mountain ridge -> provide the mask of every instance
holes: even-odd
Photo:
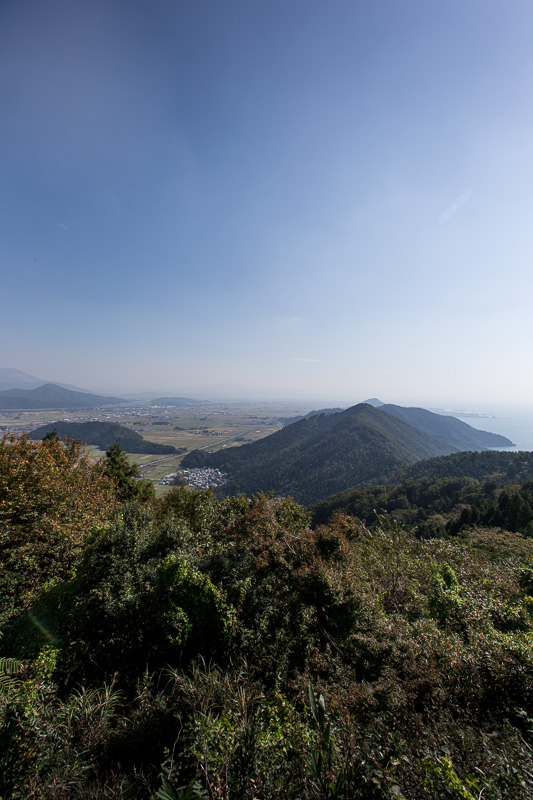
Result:
[[[470,426],[463,423],[469,435],[462,448],[459,434],[464,428],[451,425],[452,434],[447,440],[446,433],[450,427],[446,419],[430,412],[422,415],[426,428],[431,421],[441,433],[441,440],[394,414],[366,403],[362,403],[340,412],[327,414],[314,414],[284,427],[269,436],[252,443],[208,454],[203,450],[192,451],[182,461],[182,467],[216,467],[229,474],[228,482],[222,490],[228,494],[242,493],[251,494],[261,491],[273,491],[278,494],[291,495],[301,503],[312,503],[341,491],[385,478],[403,468],[422,460],[457,453],[471,446]],[[499,441],[496,434],[488,434],[490,442]],[[410,414],[410,418],[421,424],[417,414]]]
[[[92,394],[89,390],[73,385],[56,381],[41,379],[29,374],[15,368],[5,368],[0,367],[0,391],[12,389],[20,389],[37,388],[46,384],[54,384],[62,388],[83,393]]]
[[[69,390],[52,383],[48,383],[33,389],[9,389],[0,391],[0,409],[5,410],[9,409],[21,410],[65,408],[89,408],[102,405],[122,404],[125,400],[114,397],[107,397],[79,391]]]
[[[205,405],[205,401],[197,400],[192,398],[176,396],[165,396],[156,398],[150,401],[150,405],[155,406],[161,406],[184,407],[190,406]]]
[[[217,467],[230,474],[230,478],[223,490],[228,493],[267,491],[293,495],[299,502],[310,503],[334,493],[329,490],[334,486],[340,491],[344,488],[371,480],[418,460],[457,451],[403,422],[368,404],[359,404],[339,413],[328,415],[315,415],[307,419],[303,419],[253,443],[210,454],[197,450],[187,454],[182,463],[183,467]]]
[[[457,447],[461,450],[482,450],[493,447],[500,447],[513,446],[512,442],[502,435],[484,431],[473,427],[455,417],[441,414],[436,414],[420,407],[404,407],[392,404],[385,404],[380,407],[380,410],[398,418],[441,441]]]

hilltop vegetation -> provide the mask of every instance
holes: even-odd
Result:
[[[376,398],[366,401],[366,403],[378,408],[382,411],[404,421],[413,427],[435,438],[453,449],[460,450],[483,450],[488,448],[507,447],[512,446],[512,442],[508,438],[501,435],[476,429],[454,417],[431,412],[423,408],[411,407],[403,407],[391,404],[384,404]],[[326,408],[319,410],[314,410],[303,416],[297,416],[283,420],[285,426],[300,420],[323,414],[328,415],[340,413],[344,410],[340,408]]]
[[[30,442],[27,437],[4,436],[0,441],[0,621],[8,618],[15,610],[27,607],[33,596],[47,581],[60,580],[70,576],[82,553],[87,535],[96,527],[102,526],[108,521],[114,497],[113,482],[107,478],[101,465],[95,465],[82,455],[80,444],[72,442],[65,446],[58,440],[50,439],[40,444]]]
[[[326,408],[318,410],[313,410],[304,415],[298,415],[293,417],[287,418],[283,418],[283,423],[284,427],[290,425],[303,419],[308,419],[311,417],[319,415],[328,415],[340,413],[345,409],[338,407],[334,407],[332,408]]]
[[[533,651],[533,539],[509,531],[471,526],[459,535],[420,541],[403,528],[383,519],[372,529],[342,513],[312,531],[306,511],[290,500],[265,496],[216,499],[212,493],[179,488],[159,499],[141,494],[122,503],[120,472],[82,459],[75,443],[66,447],[56,438],[41,443],[6,436],[0,449],[1,560],[11,565],[11,582],[4,592],[0,670],[0,796],[8,798],[120,798],[131,800],[218,798],[301,800],[424,800],[448,797],[526,800],[533,795]],[[120,467],[120,450],[114,454],[115,467]],[[37,544],[39,557],[27,559]],[[467,493],[468,479],[456,490]]]
[[[36,440],[41,439],[55,430],[58,436],[65,438],[78,439],[85,443],[97,446],[104,450],[109,449],[114,442],[118,441],[122,449],[127,453],[162,454],[175,454],[179,452],[185,452],[185,448],[178,450],[173,446],[147,441],[138,432],[117,423],[105,422],[89,422],[79,423],[59,421],[36,428],[29,434],[29,438]]]
[[[533,536],[531,521],[533,517],[533,453],[486,452],[482,453],[461,453],[420,462],[396,475],[405,479],[397,483],[389,476],[389,484],[349,489],[315,504],[312,509],[312,518],[315,525],[327,522],[339,511],[353,516],[366,525],[373,526],[378,524],[383,514],[388,514],[406,529],[415,532],[420,539],[449,534],[454,535],[475,525],[500,528]]]
[[[390,482],[398,482],[405,479],[417,480],[427,478],[461,477],[466,476],[482,481],[494,481],[500,486],[506,483],[520,483],[533,478],[533,453],[527,451],[523,452],[510,452],[489,451],[485,452],[461,452],[445,457],[437,457],[422,461],[402,469],[390,476]]]

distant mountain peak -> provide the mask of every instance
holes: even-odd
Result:
[[[270,490],[282,495],[291,495],[302,503],[311,503],[335,493],[376,480],[383,481],[399,469],[420,460],[466,450],[510,444],[509,440],[477,430],[458,420],[441,416],[423,409],[412,409],[391,405],[377,407],[368,402],[358,404],[343,411],[314,412],[257,441],[209,454],[204,450],[191,451],[182,461],[182,467],[216,467],[229,474],[229,480],[222,490],[227,494],[243,492],[247,494]]]
[[[16,379],[23,382],[37,382],[40,380],[29,374],[15,368],[0,368],[0,379],[7,378],[12,379]]]
[[[35,389],[48,384],[52,384],[68,390],[84,393],[91,394],[88,390],[70,384],[60,383],[56,381],[44,380],[14,368],[0,368],[0,391],[16,389]]]
[[[156,398],[150,401],[150,405],[155,406],[173,406],[178,407],[196,405],[205,405],[205,401],[194,399],[188,397],[170,396]]]
[[[35,388],[29,389],[14,388],[0,391],[0,408],[25,410],[36,409],[73,408],[86,408],[104,405],[124,403],[122,399],[114,397],[107,397],[85,392],[73,391],[52,383],[41,384]]]

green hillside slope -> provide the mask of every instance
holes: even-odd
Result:
[[[465,509],[473,506],[480,509],[478,516],[484,524],[510,525],[509,530],[518,530],[517,525],[510,524],[503,510],[499,508],[499,516],[492,513],[503,491],[514,494],[516,487],[526,485],[533,480],[533,453],[525,452],[516,453],[488,451],[483,453],[463,452],[444,457],[424,460],[390,475],[388,484],[346,490],[315,504],[312,510],[314,524],[322,524],[331,519],[334,513],[339,510],[357,517],[367,525],[375,524],[380,514],[388,513],[407,527],[418,526],[424,528],[428,522],[434,528],[459,517]],[[518,505],[522,506],[521,516],[527,515],[527,509],[521,499],[515,502],[518,517]]]
[[[533,478],[533,453],[528,451],[512,452],[486,451],[484,452],[460,452],[448,456],[428,459],[402,469],[393,478],[394,482],[399,482],[403,480],[415,480],[453,477],[470,477],[482,481],[494,481],[500,486],[509,483],[520,483]]]
[[[405,422],[450,446],[459,450],[474,450],[481,451],[488,448],[507,447],[513,446],[512,441],[501,435],[479,430],[454,417],[434,413],[422,408],[411,407],[407,408],[391,404],[382,405],[381,410]]]
[[[400,467],[432,456],[448,454],[454,449],[386,413],[367,404],[359,404],[341,413],[329,415],[317,415],[304,419],[254,443],[211,454],[201,451],[194,451],[186,456],[182,463],[184,467],[216,467],[230,474],[229,481],[225,488],[226,493],[269,491],[291,495],[303,503],[311,503],[348,487],[381,477]]]

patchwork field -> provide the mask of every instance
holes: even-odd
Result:
[[[210,452],[229,447],[233,447],[265,437],[281,427],[285,418],[307,413],[312,407],[286,402],[274,403],[209,403],[191,408],[155,407],[138,404],[90,411],[84,414],[70,411],[10,411],[0,412],[0,434],[10,432],[21,433],[51,422],[62,420],[77,422],[96,421],[118,422],[131,428],[142,435],[145,440],[192,450],[204,448]],[[154,482],[158,494],[167,491],[169,487],[160,483],[165,476],[178,471],[184,453],[169,456],[138,454],[128,454],[128,458],[137,464],[143,477]],[[102,458],[106,453],[95,446],[87,445],[86,451],[91,458]]]

